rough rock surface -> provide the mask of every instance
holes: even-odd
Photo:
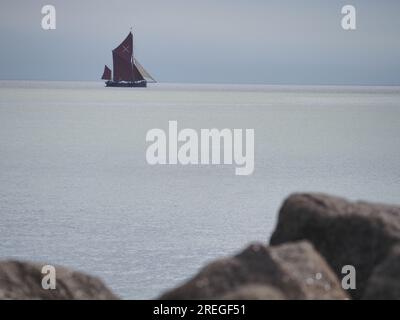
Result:
[[[277,299],[346,299],[347,295],[342,289],[336,276],[324,260],[314,249],[309,242],[300,242],[274,247],[268,247],[261,244],[253,244],[241,253],[233,257],[216,261],[207,266],[196,276],[185,284],[162,295],[160,299],[219,299],[225,297],[244,297],[250,295],[254,299],[255,289],[253,285],[257,285],[257,295],[260,291],[260,286],[266,286],[270,288],[264,290],[263,295]]]
[[[56,290],[46,290],[42,288],[42,280],[45,275],[41,273],[43,266],[38,264],[24,262],[10,261],[2,261],[0,264],[0,299],[16,299],[20,300],[33,299],[59,300],[68,299],[83,300],[118,299],[98,278],[78,272],[55,266],[56,270]]]
[[[349,292],[355,298],[361,298],[366,287],[367,282],[375,267],[384,261],[394,244],[400,242],[400,207],[391,206],[361,202],[349,202],[344,199],[320,194],[296,194],[289,197],[284,203],[280,211],[277,227],[271,238],[271,245],[276,245],[284,243],[302,240],[310,241],[328,262],[340,278],[343,265],[353,265],[356,269],[357,289]]]
[[[233,291],[222,296],[221,297],[222,300],[285,300],[285,296],[279,289],[266,285],[244,285]]]
[[[362,299],[371,299],[400,300],[400,245],[394,248],[389,255],[387,259],[385,259],[383,263],[376,267],[369,280],[366,287],[365,293]]]

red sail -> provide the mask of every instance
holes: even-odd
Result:
[[[133,80],[135,81],[139,81],[144,80],[144,78],[134,63],[132,64]]]
[[[118,82],[119,81],[139,81],[144,79],[140,72],[133,62],[133,36],[131,32],[130,32],[127,37],[118,47],[113,50],[113,55],[114,75],[113,80]]]
[[[115,52],[113,52],[113,59],[114,71],[113,80],[117,82],[120,81],[133,81],[132,62],[126,60],[122,58]]]
[[[131,32],[130,32],[126,39],[116,48],[113,51],[114,81],[133,81],[132,63],[133,47],[133,36]]]
[[[107,67],[109,66],[105,66],[102,78],[104,80],[111,80],[111,70]]]
[[[126,38],[118,47],[113,50],[113,54],[115,54],[120,58],[128,62],[131,62],[133,53],[133,36],[131,32],[130,32]]]

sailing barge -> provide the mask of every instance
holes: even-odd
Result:
[[[106,65],[103,74],[102,79],[105,80],[106,87],[147,87],[147,82],[156,82],[152,76],[146,71],[134,57],[133,52],[133,36],[131,31],[124,41],[116,48],[112,51],[113,57],[113,75],[110,68]]]

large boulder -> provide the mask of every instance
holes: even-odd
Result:
[[[162,295],[160,299],[198,299],[245,298],[254,299],[258,296],[267,299],[346,299],[347,295],[342,289],[336,276],[321,256],[316,252],[311,244],[307,242],[300,242],[274,247],[270,247],[260,244],[253,244],[236,256],[216,261],[205,267],[200,273],[183,285]]]
[[[220,297],[223,300],[285,300],[285,295],[278,289],[274,287],[266,285],[257,285],[253,284],[251,285],[244,285],[239,287],[238,289],[228,293]]]
[[[62,300],[66,299],[85,300],[117,299],[117,297],[104,285],[102,281],[95,277],[61,267],[55,267],[56,273],[56,290],[46,290],[42,288],[42,280],[45,275],[41,273],[43,265],[33,263],[13,261],[4,261],[0,263],[0,299],[13,299],[24,300],[29,299]]]
[[[396,246],[391,252],[384,262],[377,266],[371,276],[367,283],[365,293],[362,299],[371,299],[375,300],[379,299],[386,300],[400,300],[400,246]]]
[[[304,240],[310,241],[331,266],[337,275],[341,276],[341,271],[344,265],[353,265],[356,270],[357,289],[350,292],[354,298],[361,298],[366,287],[367,282],[375,267],[384,261],[394,244],[400,242],[400,207],[391,206],[361,202],[350,202],[344,199],[321,194],[296,194],[289,197],[284,203],[280,211],[277,226],[270,241],[271,245],[277,245],[289,242]]]

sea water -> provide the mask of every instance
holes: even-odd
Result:
[[[285,197],[294,192],[324,192],[349,198],[400,204],[400,87],[301,87],[156,84],[146,89],[118,88],[104,88],[102,83],[50,82],[1,82],[0,88],[0,259],[18,259],[63,265],[99,276],[122,298],[153,298],[184,281],[211,260],[237,252],[254,240],[267,243],[275,225],[279,208]],[[169,120],[176,120],[182,128],[255,129],[255,170],[251,176],[235,176],[230,165],[208,166],[149,166],[146,161],[146,133],[153,128],[168,128]]]

